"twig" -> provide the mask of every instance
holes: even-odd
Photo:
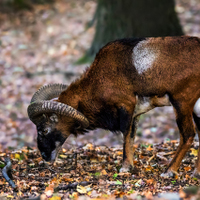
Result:
[[[148,163],[157,155],[155,154],[152,156],[151,156],[147,162]]]
[[[161,155],[157,153],[156,156],[162,160],[168,161],[168,159]]]
[[[56,173],[57,173],[57,172],[49,167],[46,168],[49,169],[51,172]]]
[[[6,166],[2,169],[2,174],[3,176],[10,185],[12,188],[16,189],[17,188],[13,181],[11,180],[12,176],[11,172],[12,164],[9,158],[5,158],[5,162]]]
[[[160,155],[164,156],[168,155],[172,155],[175,154],[175,151],[170,151],[172,152],[166,152],[168,153],[163,152],[159,152]]]
[[[170,151],[172,152],[163,153],[165,152],[161,153],[163,152],[158,153],[154,153],[153,156],[151,156],[147,162],[148,164],[153,158],[157,157],[161,159],[162,160],[168,161],[168,159],[163,156],[170,155],[171,155],[175,153],[174,151]]]
[[[54,189],[54,192],[56,192],[60,190],[74,189],[78,186],[76,185],[86,186],[90,184],[95,184],[99,183],[95,181],[96,182],[92,181],[93,182],[89,181],[82,181],[84,182],[80,182],[70,183],[66,185],[60,185]]]

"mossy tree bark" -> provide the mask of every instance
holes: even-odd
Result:
[[[175,5],[174,0],[98,0],[98,3],[94,17],[92,22],[96,21],[96,31],[91,47],[87,52],[85,56],[89,60],[93,59],[96,54],[100,48],[110,41],[121,38],[130,37],[170,36],[183,35],[183,32],[178,19],[177,15],[175,11]]]

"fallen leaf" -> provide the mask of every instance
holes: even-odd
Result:
[[[49,198],[49,200],[61,200],[61,197],[57,196],[52,196],[54,197]]]
[[[77,192],[73,192],[71,196],[71,198],[76,199],[78,198],[78,193]]]
[[[85,187],[78,185],[77,186],[77,192],[79,192],[81,194],[86,194],[87,193],[87,189]]]
[[[15,153],[17,154],[15,154],[15,159],[20,160],[20,154]]]
[[[94,150],[94,148],[93,144],[90,143],[88,144],[82,148],[85,150]]]
[[[45,193],[47,197],[51,197],[53,194],[54,190],[54,186],[55,185],[51,184],[47,187],[46,186]]]
[[[152,151],[153,149],[150,144],[146,149],[148,151]]]
[[[122,151],[118,151],[117,154],[118,155],[123,155],[123,152]]]
[[[67,158],[67,155],[59,155],[60,158],[65,159]]]
[[[188,167],[184,167],[185,172],[186,171],[190,171],[192,169],[189,165]]]
[[[191,150],[190,156],[191,155],[197,156],[198,154],[198,148],[197,150],[193,148],[189,149]]]
[[[122,185],[122,182],[118,180],[117,180],[115,184],[118,185]]]
[[[152,184],[156,181],[153,179],[149,179],[145,181],[147,182],[146,183],[148,184]]]
[[[104,168],[101,172],[101,175],[107,175],[107,173],[105,169]]]

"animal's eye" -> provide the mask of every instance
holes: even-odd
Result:
[[[49,129],[47,128],[46,127],[43,131],[43,134],[46,135],[49,133]]]

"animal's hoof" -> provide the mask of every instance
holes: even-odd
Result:
[[[167,171],[166,173],[162,173],[161,176],[161,177],[166,178],[174,178],[178,173],[174,171]]]
[[[194,177],[198,179],[200,179],[200,172],[197,171],[197,169],[195,169],[193,174],[192,177]]]

